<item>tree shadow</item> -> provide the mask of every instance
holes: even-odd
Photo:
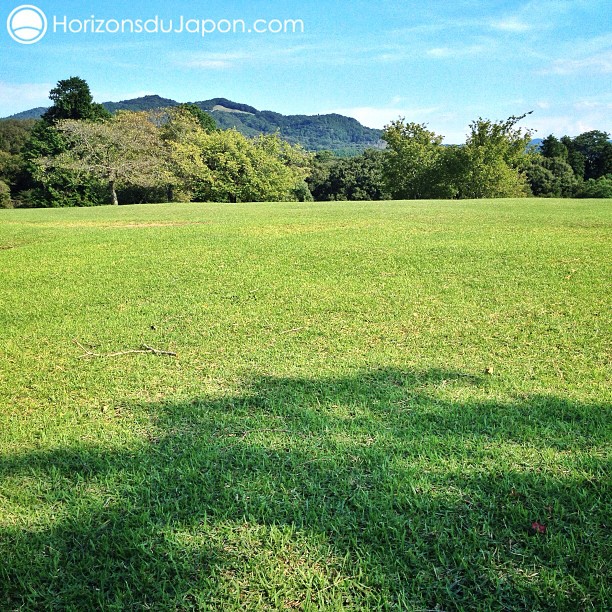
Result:
[[[450,401],[440,391],[451,386],[463,392],[455,396],[474,398],[485,380],[458,372],[381,369],[342,378],[316,379],[258,377],[248,383],[240,394],[145,406],[154,423],[142,443],[115,451],[86,444],[0,458],[0,476],[5,483],[22,483],[24,498],[9,503],[40,501],[41,518],[18,521],[0,529],[0,609],[236,609],[328,608],[469,609],[573,609],[605,606],[608,589],[605,579],[609,480],[605,480],[609,406],[586,405],[546,396],[525,397],[509,403],[475,400]],[[529,533],[535,520],[548,526],[547,534]]]

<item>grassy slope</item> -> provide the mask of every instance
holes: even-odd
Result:
[[[603,609],[610,604],[610,396],[609,383],[611,213],[608,201],[529,201],[446,203],[171,205],[73,210],[0,211],[0,609],[276,608],[529,609]],[[99,354],[138,348],[143,344],[179,353],[177,358],[142,354],[86,359],[74,339]],[[530,533],[534,520],[546,525],[546,534]]]

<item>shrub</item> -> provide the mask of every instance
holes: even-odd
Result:
[[[4,181],[0,180],[0,208],[12,208],[13,206],[10,189],[8,185]]]
[[[586,198],[612,198],[612,174],[608,174],[597,179],[590,179],[584,182],[579,193],[579,197]]]

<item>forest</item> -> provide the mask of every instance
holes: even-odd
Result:
[[[532,131],[519,126],[531,113],[498,121],[480,118],[472,122],[465,144],[443,145],[443,136],[429,130],[428,126],[400,119],[390,122],[382,132],[383,147],[368,149],[356,155],[344,156],[332,151],[310,151],[308,139],[300,142],[299,133],[290,139],[281,138],[280,130],[270,133],[253,125],[250,135],[217,123],[211,114],[193,103],[135,111],[116,109],[114,113],[94,101],[87,82],[76,76],[59,82],[49,93],[53,104],[39,119],[9,119],[0,121],[0,207],[52,207],[184,201],[246,202],[253,201],[290,201],[464,199],[519,197],[555,197],[612,198],[612,144],[606,132],[593,130],[574,137],[549,135],[534,147]],[[245,105],[244,117],[257,118]],[[213,107],[229,101],[214,99]],[[282,115],[267,113],[280,122]],[[230,113],[215,113],[222,118]]]

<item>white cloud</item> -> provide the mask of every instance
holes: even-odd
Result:
[[[532,116],[529,121],[529,127],[535,129],[537,137],[544,137],[552,133],[558,137],[565,135],[576,136],[582,133],[593,130],[601,130],[610,132],[612,127],[609,118],[609,110],[596,111],[586,110],[584,112],[553,115],[540,117]]]
[[[490,24],[493,29],[514,33],[523,33],[531,30],[534,28],[533,24],[528,23],[515,16],[507,17],[507,18],[491,22]]]
[[[234,62],[219,60],[195,60],[185,64],[186,67],[193,68],[207,69],[218,70],[228,69],[234,66]]]
[[[177,64],[183,67],[190,68],[210,70],[220,70],[232,68],[238,63],[245,61],[250,57],[247,54],[239,52],[229,52],[225,53],[211,53],[193,54],[183,59],[177,61]]]
[[[408,121],[423,122],[430,116],[438,111],[440,107],[409,108],[387,107],[373,107],[365,106],[361,107],[338,108],[324,112],[326,113],[335,113],[355,118],[361,123],[367,127],[379,129],[400,117],[405,117]]]
[[[452,55],[452,50],[447,47],[437,47],[428,50],[427,55],[432,57],[439,58],[444,58],[448,57]]]
[[[544,74],[569,75],[578,73],[599,74],[607,74],[612,72],[612,51],[606,52],[578,59],[565,58],[556,60],[549,68],[543,71]]]
[[[256,63],[269,65],[274,64],[302,63],[323,57],[327,57],[328,53],[321,51],[322,47],[314,46],[300,45],[285,47],[269,47],[260,45],[247,48],[243,51],[217,52],[193,52],[173,55],[173,62],[175,66],[186,68],[213,70],[227,69],[240,66],[247,63],[252,64]]]
[[[581,111],[605,110],[610,111],[612,110],[612,102],[603,102],[599,100],[586,99],[578,101],[574,105],[574,109]]]
[[[452,47],[437,47],[429,49],[426,53],[427,56],[438,59],[453,58],[478,55],[484,52],[491,52],[493,48],[480,45],[471,45],[467,46],[450,48]]]

